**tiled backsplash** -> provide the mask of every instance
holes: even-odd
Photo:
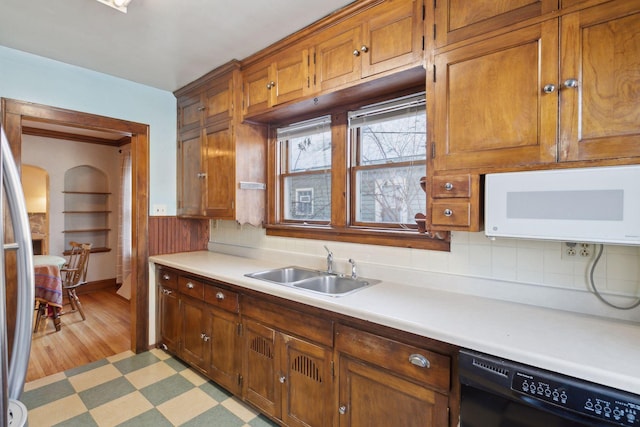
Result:
[[[302,264],[317,268],[325,268],[325,244],[334,252],[336,270],[348,272],[348,258],[356,259],[361,276],[400,281],[399,277],[418,286],[427,286],[538,305],[636,321],[640,322],[640,307],[627,311],[611,309],[599,301],[590,293],[587,279],[589,267],[600,245],[590,245],[590,257],[562,255],[564,244],[560,242],[507,239],[489,240],[481,233],[454,232],[452,236],[451,252],[444,252],[266,236],[265,229],[239,225],[231,221],[211,221],[210,249],[223,251],[276,262],[284,260],[285,264]],[[606,245],[594,274],[595,283],[599,291],[616,304],[624,306],[634,301],[631,297],[640,296],[640,247]]]

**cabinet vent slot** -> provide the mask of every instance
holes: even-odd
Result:
[[[473,366],[477,367],[496,374],[505,377],[505,378],[509,376],[509,369],[505,367],[486,361],[479,359],[473,358]]]
[[[261,337],[255,337],[251,342],[250,349],[255,352],[269,359],[273,359],[273,353],[272,346],[270,342]]]
[[[322,383],[323,382],[320,374],[320,370],[314,360],[304,356],[299,356],[294,359],[291,367],[292,371],[297,372],[306,377],[318,383]]]

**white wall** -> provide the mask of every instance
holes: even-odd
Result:
[[[53,255],[61,255],[65,249],[63,232],[65,221],[63,212],[64,208],[64,182],[65,172],[76,166],[83,165],[93,166],[106,174],[109,179],[109,207],[111,211],[109,215],[109,241],[108,246],[113,250],[102,253],[92,253],[89,267],[87,280],[94,281],[111,279],[116,277],[116,255],[118,216],[120,158],[117,147],[24,135],[22,150],[22,163],[33,165],[46,169],[49,175],[49,253]]]
[[[0,97],[10,98],[136,122],[150,125],[149,170],[150,177],[149,200],[150,205],[162,204],[167,206],[167,215],[176,215],[176,100],[172,93],[92,71],[0,46]]]
[[[561,258],[561,242],[506,239],[491,241],[481,233],[453,232],[450,252],[433,251],[266,236],[265,229],[239,225],[230,221],[212,221],[209,248],[215,250],[256,258],[268,259],[281,266],[299,263],[313,268],[325,268],[325,244],[333,251],[338,272],[349,272],[348,258],[353,258],[357,262],[361,276],[448,290],[524,303],[640,322],[640,308],[624,311],[611,308],[600,302],[589,290],[586,279],[588,267],[592,258]],[[605,246],[605,251],[595,270],[595,282],[601,293],[618,305],[628,305],[636,296],[640,296],[640,247]]]

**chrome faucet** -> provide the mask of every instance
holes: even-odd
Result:
[[[327,273],[333,273],[333,254],[325,244],[324,247],[327,252]]]
[[[351,265],[351,278],[355,280],[357,277],[356,265],[355,260],[354,260],[350,258],[348,261]]]

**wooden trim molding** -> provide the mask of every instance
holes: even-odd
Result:
[[[18,167],[21,165],[21,148],[23,131],[22,120],[38,121],[75,128],[114,132],[131,138],[132,164],[132,251],[135,258],[132,263],[131,302],[131,350],[137,353],[148,350],[149,311],[148,242],[149,134],[149,125],[102,116],[16,100],[4,98],[0,100],[1,123],[5,131]]]

